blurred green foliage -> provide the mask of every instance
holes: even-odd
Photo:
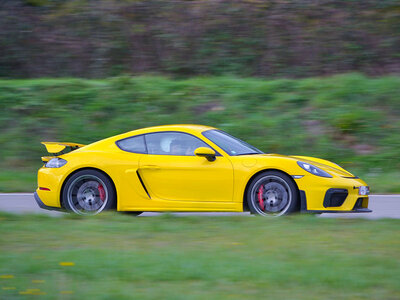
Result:
[[[357,71],[376,76],[400,71],[400,36],[399,31],[400,9],[399,0],[322,0],[318,1],[300,0],[205,0],[197,1],[175,0],[81,0],[14,0],[0,2],[0,77],[81,77],[102,78],[126,73],[133,74],[152,72],[172,74],[176,76],[197,75],[222,75],[292,77],[303,77]]]
[[[104,213],[94,218],[85,218],[69,215],[54,217],[42,215],[13,215],[0,213],[0,275],[12,275],[13,278],[0,279],[1,287],[12,287],[16,289],[0,289],[0,299],[122,299],[194,299],[338,299],[399,299],[400,264],[399,220],[326,219],[303,215],[271,219],[241,216],[212,217],[176,216],[165,214],[159,217],[144,217],[134,218],[129,215]],[[70,266],[61,266],[60,262],[71,262]],[[62,291],[71,291],[67,296]],[[21,291],[29,294],[20,295]],[[42,294],[39,298],[35,293]]]
[[[400,77],[392,76],[369,78],[359,74],[349,74],[322,78],[265,80],[250,78],[220,77],[198,77],[182,80],[154,76],[116,77],[102,80],[64,79],[0,80],[0,147],[2,178],[7,170],[19,171],[36,169],[41,165],[40,156],[47,154],[40,141],[66,141],[87,144],[113,135],[148,126],[179,123],[191,123],[215,126],[241,138],[266,152],[314,156],[331,160],[360,175],[365,174],[370,178],[380,178],[389,171],[397,175],[392,181],[399,181],[400,158],[400,104],[399,95]],[[385,187],[379,191],[388,191]]]

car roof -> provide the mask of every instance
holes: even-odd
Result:
[[[137,135],[156,132],[169,131],[180,131],[196,135],[207,130],[216,129],[216,128],[208,126],[192,124],[175,124],[171,125],[165,125],[143,128],[131,131],[100,140],[74,151],[74,152],[78,152],[85,151],[93,149],[97,147],[103,147],[108,144],[113,145],[118,140],[126,138]]]
[[[216,129],[216,128],[208,126],[203,125],[191,124],[173,124],[171,125],[165,125],[149,127],[135,130],[129,132],[129,133],[134,134],[148,133],[152,132],[163,131],[176,131],[193,132],[193,131],[197,132],[201,132],[212,129]]]

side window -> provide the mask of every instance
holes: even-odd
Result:
[[[118,141],[117,142],[117,146],[121,149],[125,151],[136,153],[143,153],[141,154],[147,153],[144,139],[144,135],[139,135],[141,136],[136,136]]]
[[[148,152],[148,154],[166,155],[189,156],[194,156],[194,152],[196,148],[201,147],[205,147],[210,148],[208,145],[199,139],[189,134],[182,133],[176,132],[164,132],[160,133],[145,134],[145,136]]]

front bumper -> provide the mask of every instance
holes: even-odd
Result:
[[[301,178],[294,178],[295,181],[300,191],[301,207],[301,211],[321,213],[319,212],[347,212],[351,213],[358,212],[371,212],[368,208],[368,195],[358,195],[360,186],[367,186],[367,184],[362,180],[358,178],[349,178],[337,176],[330,178],[325,178],[316,176],[309,174],[311,175],[306,175]]]
[[[373,211],[368,209],[368,205],[369,197],[367,196],[359,196],[355,202],[353,208],[350,210],[341,208],[343,204],[347,199],[347,193],[345,198],[340,206],[331,206],[327,209],[307,209],[307,200],[305,191],[300,190],[300,211],[307,213],[368,213]],[[331,189],[326,192],[324,200],[325,206],[328,198],[331,194]],[[352,201],[351,199],[348,201]]]
[[[62,208],[58,207],[53,207],[45,205],[41,199],[40,198],[37,192],[34,192],[34,198],[39,207],[43,209],[54,211],[65,211]]]

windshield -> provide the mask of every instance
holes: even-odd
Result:
[[[202,133],[205,137],[214,143],[222,149],[228,154],[232,156],[243,155],[258,154],[262,154],[263,152],[247,143],[235,137],[234,137],[223,131],[212,129],[214,130],[209,130]]]

